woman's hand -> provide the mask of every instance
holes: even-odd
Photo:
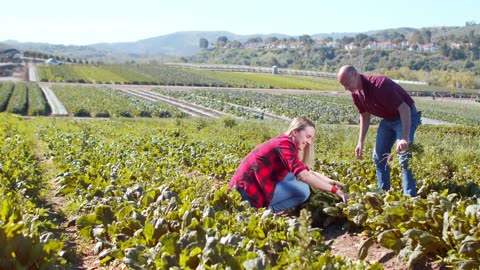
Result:
[[[337,181],[334,181],[333,185],[339,188],[339,189],[343,189],[345,186],[346,185]]]
[[[349,198],[348,194],[344,193],[343,191],[339,189],[336,193],[335,191],[335,195],[341,200],[345,203],[347,203]]]

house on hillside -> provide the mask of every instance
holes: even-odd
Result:
[[[417,51],[434,52],[436,52],[438,51],[438,47],[434,44],[436,43],[427,43],[425,44],[419,44],[417,48]]]
[[[360,47],[352,42],[350,43],[345,45],[344,47],[346,50],[350,50],[357,49]]]
[[[61,65],[62,63],[63,62],[59,61],[55,58],[50,58],[46,60],[45,63],[45,64],[50,65],[48,64],[57,65]]]
[[[388,50],[392,50],[397,49],[397,45],[390,41],[387,41],[383,42],[371,42],[364,48],[369,49],[375,49]]]
[[[401,49],[403,50],[407,50],[412,46],[410,42],[411,41],[402,41],[401,44]]]

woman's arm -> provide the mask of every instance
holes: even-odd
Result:
[[[311,187],[325,191],[334,193],[339,199],[346,203],[348,200],[348,195],[334,185],[335,181],[325,176],[315,172],[305,170],[298,173],[297,177]]]
[[[344,184],[338,181],[336,181],[325,176],[320,174],[320,173],[314,171],[310,171],[313,173],[317,176],[323,181],[325,181],[331,185],[335,186],[341,189],[346,186]]]

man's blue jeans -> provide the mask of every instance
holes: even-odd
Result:
[[[309,185],[303,182],[297,180],[295,176],[291,173],[288,173],[282,182],[278,182],[276,185],[273,197],[268,207],[274,211],[272,212],[279,212],[296,206],[307,200],[310,195],[310,189]],[[253,206],[250,200],[246,195],[244,189],[236,189],[241,194],[242,200],[247,201]]]
[[[393,120],[382,119],[379,125],[377,132],[375,146],[373,153],[373,160],[375,164],[378,186],[384,190],[389,190],[391,186],[390,175],[391,170],[388,164],[388,156],[391,152],[393,145],[402,138],[402,124],[400,118]],[[416,185],[412,170],[409,166],[409,160],[411,159],[412,155],[410,150],[397,154],[401,168],[403,191],[404,195],[416,196]],[[411,109],[411,124],[409,138],[410,143],[413,143],[414,139],[414,134],[420,122],[420,117],[414,105]]]

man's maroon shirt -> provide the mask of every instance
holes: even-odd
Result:
[[[399,85],[387,77],[378,75],[364,75],[360,74],[360,78],[362,81],[363,93],[358,89],[352,93],[352,98],[355,105],[360,113],[368,112],[373,115],[389,120],[395,119],[399,117],[398,107],[404,102],[411,108],[414,104],[413,100],[405,90]]]

